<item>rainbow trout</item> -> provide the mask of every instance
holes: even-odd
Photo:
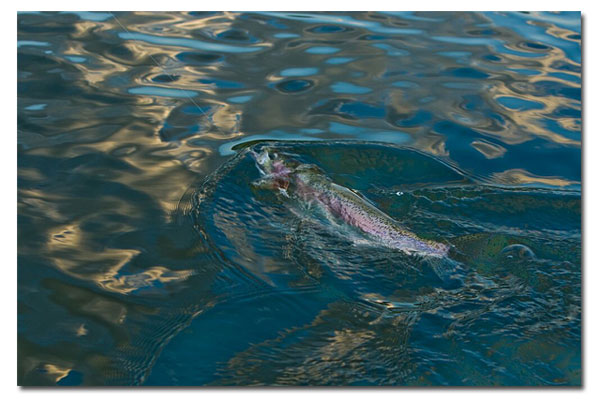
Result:
[[[446,256],[449,249],[447,245],[423,239],[401,226],[401,224],[377,208],[365,198],[355,192],[332,181],[315,165],[303,164],[293,158],[266,147],[260,153],[250,151],[262,176],[254,185],[263,188],[278,190],[281,195],[288,198],[294,196],[308,203],[316,203],[330,214],[340,219],[349,225],[358,229],[371,238],[387,247],[394,248],[409,254],[417,254],[442,258]]]

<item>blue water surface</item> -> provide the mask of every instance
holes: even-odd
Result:
[[[210,385],[581,386],[581,14],[572,12],[25,12],[17,14],[18,100],[18,385]],[[265,151],[284,160],[359,201],[358,209],[376,210],[420,239],[449,246],[447,257],[435,258],[391,248],[331,212],[292,183],[279,179],[266,184],[252,154]]]

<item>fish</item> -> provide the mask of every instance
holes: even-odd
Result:
[[[396,249],[410,255],[417,255],[443,258],[447,256],[450,246],[445,244],[421,238],[406,228],[399,222],[379,209],[371,202],[356,191],[333,182],[319,167],[313,164],[302,163],[290,155],[265,146],[260,152],[250,151],[261,176],[258,180],[253,183],[256,187],[275,190],[287,199],[296,198],[310,204],[315,203],[328,214],[359,230],[368,237],[388,248]]]

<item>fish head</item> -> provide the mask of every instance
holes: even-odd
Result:
[[[260,179],[253,183],[254,186],[266,189],[278,190],[286,196],[288,188],[299,194],[313,193],[315,189],[328,187],[330,181],[319,167],[313,164],[306,164],[301,162],[295,157],[296,155],[280,151],[271,147],[265,146],[258,152],[251,149],[251,154],[261,175]]]
[[[254,185],[263,188],[285,190],[289,187],[291,176],[294,171],[296,166],[294,162],[273,149],[265,146],[259,153],[253,150],[250,153],[255,161],[255,164],[262,176]]]
[[[260,152],[258,153],[253,150],[250,150],[250,154],[254,160],[257,167],[261,175],[268,175],[272,167],[272,160],[266,147]]]
[[[282,157],[280,153],[270,148],[266,147],[257,153],[253,149],[250,154],[251,154],[261,175],[266,176],[274,175],[279,176],[288,176],[293,172],[294,166],[290,161],[283,157]]]

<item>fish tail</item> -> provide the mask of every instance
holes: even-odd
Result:
[[[434,272],[437,277],[442,281],[444,286],[449,287],[454,287],[459,286],[462,282],[459,276],[459,272],[462,268],[462,264],[447,257],[426,257],[426,263]]]

